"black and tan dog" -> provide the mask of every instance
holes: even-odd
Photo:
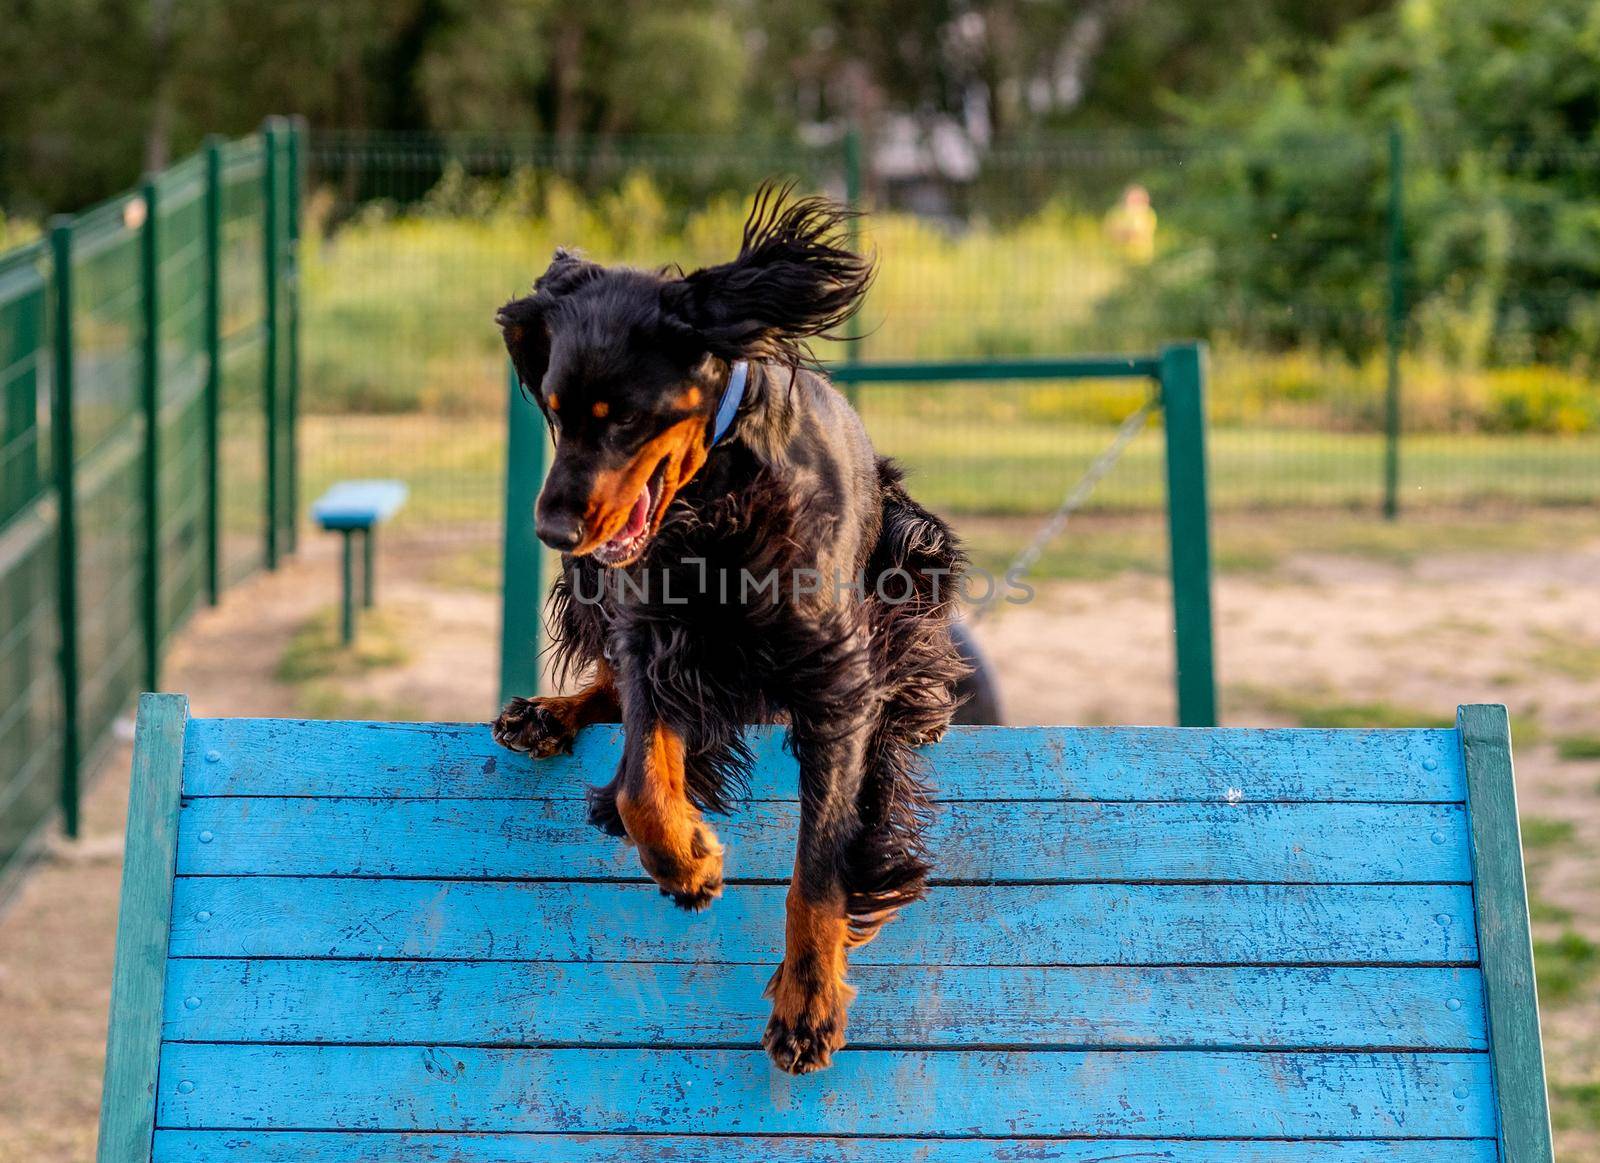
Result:
[[[643,869],[684,909],[705,909],[723,888],[723,850],[703,813],[726,811],[751,765],[742,725],[784,719],[799,767],[801,820],[787,907],[786,953],[768,988],[774,1009],[763,1042],[777,1065],[796,1074],[823,1068],[844,1040],[847,1004],[846,953],[924,891],[926,794],[912,748],[938,738],[950,721],[966,666],[952,642],[950,617],[963,558],[947,525],[911,500],[894,465],[876,457],[857,414],[810,364],[807,340],[831,333],[857,309],[873,267],[844,244],[846,210],[767,185],[758,195],[735,260],[685,275],[603,267],[560,250],[530,296],[507,304],[497,318],[525,390],[533,392],[557,440],[554,461],[536,509],[538,536],[565,556],[552,601],[556,651],[567,673],[587,676],[576,695],[512,700],[493,728],[503,745],[543,757],[568,748],[583,725],[621,719],[627,741],[616,778],[592,792],[590,821],[637,844]]]

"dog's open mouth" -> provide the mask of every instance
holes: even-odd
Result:
[[[593,557],[603,565],[615,567],[630,563],[642,553],[650,539],[661,503],[666,463],[665,458],[652,475],[634,502],[627,522],[620,532],[593,550]]]

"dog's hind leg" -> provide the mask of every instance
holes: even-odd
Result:
[[[800,1075],[827,1067],[834,1051],[844,1045],[848,1006],[855,993],[846,980],[850,925],[846,867],[861,830],[857,800],[876,707],[864,636],[855,633],[840,639],[828,630],[815,630],[809,648],[789,670],[790,739],[800,770],[801,821],[794,869],[787,897],[784,959],[767,986],[774,1007],[762,1042],[777,1066]]]
[[[511,699],[493,725],[492,732],[495,741],[513,750],[527,752],[536,758],[544,758],[570,750],[578,732],[583,726],[603,722],[619,722],[620,706],[613,673],[609,665],[602,661],[597,664],[592,681],[573,695]]]

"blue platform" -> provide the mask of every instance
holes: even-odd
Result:
[[[752,800],[718,826],[728,849],[728,891],[705,914],[685,915],[660,897],[627,847],[585,825],[583,791],[615,770],[619,730],[590,728],[572,755],[538,762],[495,748],[483,726],[188,719],[181,696],[147,696],[141,710],[100,1159],[193,1163],[322,1160],[350,1163],[656,1160],[939,1162],[1181,1160],[1191,1163],[1548,1163],[1549,1142],[1503,708],[1465,708],[1459,730],[957,729],[927,753],[939,801],[936,886],[853,958],[850,1042],[827,1071],[796,1079],[775,1070],[757,1044],[768,1010],[761,991],[782,950],[785,888],[798,814],[795,767],[774,731],[760,730]]]
[[[403,506],[408,494],[406,485],[388,479],[337,482],[312,505],[312,517],[325,529],[342,534],[341,589],[341,638],[346,645],[353,641],[356,628],[356,606],[352,538],[358,534],[362,539],[361,606],[370,609],[375,603],[375,537],[377,525],[388,520]]]
[[[312,506],[312,515],[322,528],[329,530],[368,529],[389,519],[402,507],[408,495],[407,488],[402,482],[390,480],[341,481],[328,489]]]

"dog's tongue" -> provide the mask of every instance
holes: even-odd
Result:
[[[631,541],[644,531],[649,513],[651,494],[650,488],[647,484],[636,500],[624,529],[606,543],[608,548],[618,546]]]

